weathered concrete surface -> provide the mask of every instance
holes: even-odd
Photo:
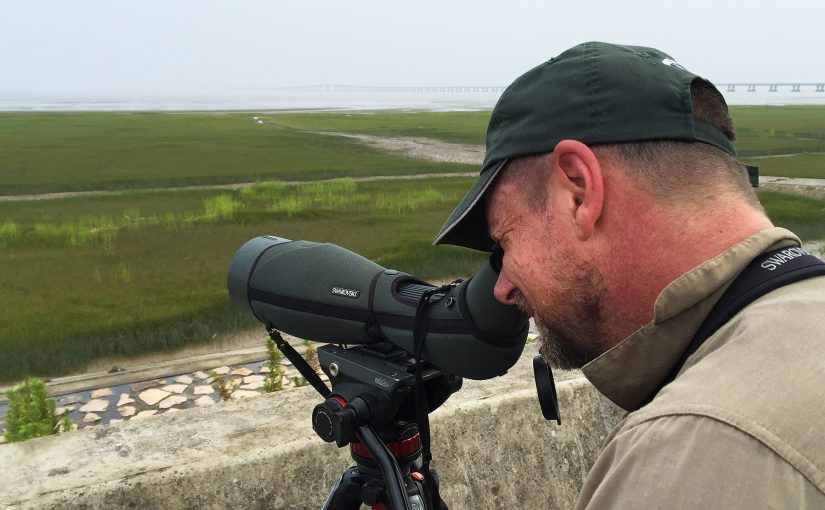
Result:
[[[259,508],[318,509],[333,483],[350,463],[347,449],[338,449],[317,439],[310,427],[311,408],[321,400],[309,386],[281,394],[270,394],[248,400],[232,401],[138,421],[129,421],[16,444],[0,445],[0,463],[4,473],[0,481],[0,508]],[[570,372],[558,386],[563,425],[543,421],[536,399],[530,360],[536,349],[529,345],[527,352],[508,375],[491,381],[465,381],[465,387],[432,415],[434,465],[442,478],[442,496],[452,509],[570,508],[606,433],[619,418],[619,410],[601,397],[585,380]]]

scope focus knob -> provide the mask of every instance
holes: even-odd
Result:
[[[330,397],[322,403],[317,405],[313,410],[312,417],[312,425],[313,429],[320,438],[326,442],[333,442],[336,438],[334,423],[337,421],[336,417],[345,407],[343,400],[335,397]]]

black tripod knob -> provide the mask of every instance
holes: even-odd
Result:
[[[346,406],[345,401],[339,397],[331,397],[314,408],[312,417],[313,429],[317,435],[327,442],[335,441],[338,447],[342,447],[355,440],[355,430],[359,424],[359,414],[354,407]]]
[[[340,412],[344,408],[344,404],[339,400],[335,398],[329,398],[322,403],[317,405],[314,409],[312,415],[312,426],[317,435],[326,442],[331,442],[336,440],[335,429],[336,414]]]

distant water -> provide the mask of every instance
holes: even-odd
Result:
[[[204,94],[104,97],[67,96],[63,97],[38,97],[21,94],[14,96],[0,95],[0,111],[8,112],[145,111],[284,111],[307,110],[383,110],[387,109],[445,111],[479,110],[492,109],[501,93],[479,92],[378,92],[374,93],[354,92],[274,92],[270,94],[258,92],[254,94],[244,93],[231,94],[227,93]],[[770,92],[765,88],[750,93],[742,86],[734,92],[722,92],[727,102],[732,105],[793,105],[806,104],[825,105],[825,92],[816,92],[812,86],[797,92],[786,90]]]
[[[106,111],[275,111],[318,110],[376,110],[399,109],[444,111],[492,109],[500,93],[400,93],[310,92],[290,93],[276,92],[269,95],[250,95],[172,96],[101,98],[77,97],[52,97],[48,98],[20,97],[0,97],[0,111],[15,112]]]

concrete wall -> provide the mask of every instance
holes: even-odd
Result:
[[[193,409],[137,421],[128,421],[20,443],[0,445],[0,508],[260,508],[319,509],[333,483],[351,463],[347,451],[323,442],[311,431],[310,412],[320,398],[308,387],[246,400],[225,402],[205,409]],[[431,416],[434,463],[442,477],[442,496],[451,509],[570,508],[607,432],[620,417],[620,411],[602,397],[577,373],[564,374],[565,380],[557,382],[563,425],[543,421],[536,398],[530,360],[535,351],[530,347],[511,373],[491,381],[465,381],[465,387]]]

